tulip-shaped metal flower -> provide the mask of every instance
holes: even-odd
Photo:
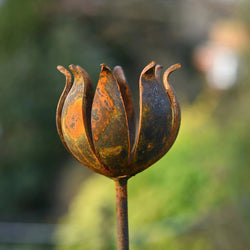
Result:
[[[105,64],[101,64],[101,71],[98,83],[94,93],[89,75],[79,66],[70,65],[69,67],[74,76],[74,83],[71,73],[61,66],[58,66],[58,70],[62,72],[66,77],[66,85],[58,104],[56,121],[59,135],[64,145],[71,154],[81,163],[96,172],[102,174],[115,180],[116,184],[117,200],[117,218],[118,240],[118,249],[128,249],[127,198],[127,180],[131,177],[149,167],[164,155],[170,148],[174,142],[178,133],[180,122],[180,110],[179,105],[172,88],[168,82],[168,75],[181,66],[178,64],[174,65],[167,69],[163,76],[163,83],[161,82],[160,75],[161,66],[152,62],[144,68],[140,76],[139,85],[139,96],[140,112],[138,123],[136,123],[135,114],[130,91],[125,76],[121,67],[116,66],[112,72]]]

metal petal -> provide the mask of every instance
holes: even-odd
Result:
[[[170,100],[162,83],[158,81],[159,75],[159,67],[156,68],[156,64],[153,62],[146,66],[143,70],[140,77],[140,112],[138,134],[135,148],[133,158],[132,167],[134,174],[143,170],[154,163],[162,156],[168,139],[170,135],[171,128],[172,122],[172,113]]]
[[[121,67],[120,66],[116,66],[113,70],[113,72],[116,78],[120,88],[121,93],[125,107],[126,111],[129,129],[130,144],[132,149],[135,139],[135,114],[134,107],[130,90],[124,73]]]
[[[76,159],[86,166],[95,171],[101,173],[105,170],[100,163],[95,153],[91,138],[90,129],[89,125],[91,105],[93,97],[93,93],[90,79],[86,72],[84,73],[73,65],[68,66],[72,72],[74,76],[74,83],[65,101],[62,112],[62,129],[65,140],[68,147]]]
[[[105,65],[103,63],[93,102],[91,117],[92,135],[95,148],[103,164],[112,170],[113,176],[121,176],[126,169],[125,169],[128,163],[130,149],[128,123],[125,109],[119,86],[111,70]]]
[[[170,136],[165,146],[165,153],[170,149],[174,142],[178,134],[179,128],[180,128],[181,116],[179,103],[176,97],[173,89],[169,83],[168,80],[170,74],[177,69],[181,67],[181,65],[179,64],[175,64],[170,67],[164,72],[163,79],[164,86],[169,97],[171,103],[172,111],[172,126]]]
[[[56,122],[57,130],[61,140],[63,143],[66,149],[71,153],[66,143],[63,135],[61,123],[61,119],[62,109],[66,98],[72,86],[73,82],[72,76],[68,70],[67,70],[62,66],[58,65],[57,68],[61,73],[65,75],[66,79],[66,82],[65,87],[62,93],[57,106],[56,117]]]
[[[163,67],[162,66],[157,64],[155,67],[155,76],[157,81],[160,82],[161,82],[161,71]]]
[[[94,150],[93,141],[92,141],[91,122],[91,111],[94,94],[92,83],[91,79],[88,74],[81,66],[77,65],[76,67],[78,72],[81,73],[85,86],[84,85],[85,91],[83,94],[83,108],[85,113],[83,113],[83,115],[84,119],[83,119],[86,130],[90,143],[92,149]],[[84,108],[85,106],[85,110]]]

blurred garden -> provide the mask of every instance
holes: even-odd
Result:
[[[250,72],[249,1],[223,0],[154,1],[146,0],[111,1],[103,0],[0,0],[0,250],[11,249],[103,250],[116,249],[115,204],[114,183],[106,177],[93,173],[70,156],[61,142],[56,130],[55,117],[57,104],[65,84],[65,78],[56,68],[59,64],[67,68],[70,64],[81,65],[89,74],[96,87],[100,71],[100,63],[104,63],[112,68],[116,65],[122,65],[128,80],[138,112],[138,81],[142,69],[153,60],[165,68],[179,62],[183,67],[171,75],[170,80],[181,105],[182,119],[180,131],[175,144],[163,158],[148,169],[129,180],[128,189],[129,228],[131,249],[216,250],[250,250]]]

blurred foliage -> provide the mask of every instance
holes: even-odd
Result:
[[[1,82],[0,103],[1,113],[0,128],[1,132],[0,153],[1,160],[0,187],[1,192],[0,217],[6,220],[21,215],[22,219],[33,217],[32,212],[40,210],[41,214],[46,213],[49,204],[53,203],[54,198],[51,194],[58,171],[66,156],[65,152],[57,135],[55,124],[55,111],[58,100],[64,85],[64,77],[58,74],[55,66],[59,64],[68,65],[74,63],[85,64],[91,73],[91,69],[95,69],[104,58],[108,61],[109,56],[101,45],[95,43],[79,34],[77,24],[70,20],[66,22],[58,17],[50,21],[51,14],[46,12],[45,4],[50,1],[28,0],[23,1],[7,0],[0,9],[0,68]],[[8,196],[4,195],[8,189]],[[40,215],[36,213],[35,217]]]

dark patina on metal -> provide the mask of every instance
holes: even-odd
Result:
[[[74,77],[74,83],[71,73],[61,66],[57,69],[66,76],[66,85],[58,103],[56,119],[57,129],[63,144],[74,157],[85,166],[98,173],[113,179],[116,183],[117,215],[118,249],[128,249],[127,182],[129,178],[146,169],[162,157],[172,146],[177,136],[180,125],[180,108],[173,90],[168,81],[169,75],[181,65],[173,65],[164,72],[162,84],[160,77],[161,66],[153,62],[144,68],[140,76],[139,85],[139,99],[140,111],[137,129],[134,107],[130,91],[122,68],[118,65],[112,70],[104,64],[101,64],[101,70],[98,83],[94,94],[90,77],[81,66],[70,65],[69,67]]]

